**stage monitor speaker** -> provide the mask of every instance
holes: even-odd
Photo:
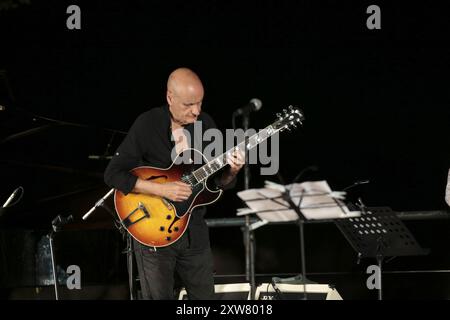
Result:
[[[234,283],[232,284],[219,284],[215,285],[215,295],[214,299],[219,300],[249,300],[250,296],[250,283]],[[179,296],[179,300],[188,300],[187,293],[185,289],[181,289]]]
[[[264,283],[257,287],[255,295],[255,300],[302,300],[304,297],[304,286],[297,284],[275,284],[277,290],[273,287],[272,283]],[[309,300],[343,300],[336,289],[326,284],[306,284],[306,298]]]

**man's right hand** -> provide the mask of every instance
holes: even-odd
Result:
[[[138,178],[134,187],[133,192],[162,197],[172,201],[178,202],[183,201],[188,199],[192,192],[190,185],[184,183],[179,181],[164,183],[158,183]]]
[[[165,183],[160,185],[161,189],[160,196],[175,202],[180,202],[188,199],[192,192],[191,186],[187,184],[179,181],[174,181],[176,182],[171,182]]]

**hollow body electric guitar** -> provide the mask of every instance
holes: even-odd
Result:
[[[227,165],[226,156],[235,149],[244,150],[250,150],[276,133],[303,123],[304,115],[299,109],[291,107],[282,114],[277,114],[278,118],[275,122],[258,132],[228,151],[208,162],[200,151],[193,149],[187,149],[177,156],[170,167],[164,169],[146,166],[134,168],[131,173],[142,179],[162,184],[177,181],[181,181],[191,186],[192,193],[187,200],[180,202],[173,202],[162,197],[133,193],[125,194],[115,189],[114,199],[116,212],[123,226],[136,240],[145,245],[153,247],[163,247],[171,245],[179,239],[187,229],[192,211],[199,206],[204,206],[215,202],[222,194],[222,190],[212,190],[208,188],[207,183],[208,178],[222,168]],[[192,161],[192,159],[201,159],[202,161]],[[194,163],[203,163],[198,165]]]

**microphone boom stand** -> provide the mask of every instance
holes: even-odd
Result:
[[[105,203],[105,200],[112,195],[115,189],[113,187],[101,198],[94,205],[82,218],[85,221],[96,208],[101,207],[111,214],[115,226],[122,235],[127,237],[126,243],[126,248],[125,252],[127,255],[127,266],[128,272],[129,288],[130,300],[135,300],[135,296],[133,266],[133,254],[134,250],[133,247],[133,243],[130,234],[126,230],[122,223],[118,219],[111,208]]]
[[[245,218],[244,239],[245,250],[246,264],[246,281],[250,281],[250,299],[255,300],[256,285],[255,276],[255,265],[254,258],[255,254],[254,235],[253,231],[251,230],[250,219],[249,215],[246,215]],[[248,163],[249,156],[247,147],[249,138],[247,134],[246,134],[249,128],[249,116],[248,111],[242,114],[245,139],[244,146],[245,144],[245,153],[244,176],[244,189],[247,190],[249,189],[250,179],[250,169]],[[238,114],[234,113],[233,116],[233,129],[235,129],[235,116]]]

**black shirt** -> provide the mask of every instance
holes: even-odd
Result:
[[[135,121],[124,140],[118,148],[109,164],[108,165],[104,174],[105,181],[108,186],[115,188],[126,194],[130,193],[133,189],[138,178],[129,172],[130,170],[139,166],[151,166],[161,168],[167,168],[172,164],[171,154],[175,145],[172,139],[171,122],[170,113],[167,105],[161,107],[152,109],[141,114]],[[191,244],[191,248],[203,248],[209,245],[208,229],[203,218],[206,211],[205,207],[198,207],[192,213],[187,233]],[[197,121],[200,121],[202,128],[202,132],[196,131],[194,136],[194,124],[190,124],[184,127],[190,133],[191,141],[187,141],[190,147],[199,146],[195,142],[200,141],[202,151],[211,142],[205,142],[199,134],[203,133],[208,129],[217,127],[212,118],[206,112],[201,112]],[[227,186],[229,188],[234,186],[235,180]]]

